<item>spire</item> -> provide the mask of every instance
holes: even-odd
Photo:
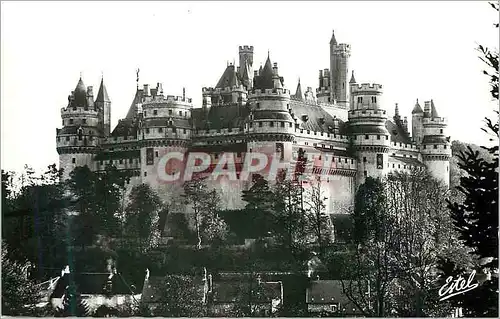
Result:
[[[330,43],[330,45],[337,45],[337,42],[335,37],[334,30],[332,32],[332,37]]]
[[[96,102],[110,102],[110,98],[109,97],[105,86],[102,78],[98,93],[97,95]]]
[[[431,118],[438,118],[439,116],[435,107],[433,100],[431,98]]]
[[[399,110],[398,103],[395,103],[395,111],[394,120],[396,121],[400,120]]]
[[[300,78],[299,78],[297,87],[296,92],[294,97],[297,99],[302,100],[303,100],[303,97],[301,87]]]
[[[352,70],[352,73],[351,78],[349,82],[350,84],[355,83],[356,83],[356,81],[354,75],[354,70]]]
[[[422,114],[424,113],[420,105],[419,104],[418,100],[417,98],[415,106],[412,112],[412,114]]]

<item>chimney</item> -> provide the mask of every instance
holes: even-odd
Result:
[[[150,96],[150,93],[149,84],[144,84],[143,87],[144,88],[143,93],[144,96]]]
[[[157,95],[163,94],[163,90],[162,83],[157,83]]]
[[[424,104],[424,115],[425,117],[430,116],[431,102],[429,101],[425,101]]]
[[[183,92],[182,101],[185,101],[185,97],[186,97],[185,93],[185,89],[183,86]]]
[[[405,130],[405,132],[408,132],[408,125],[407,116],[404,116],[403,121],[403,126]]]

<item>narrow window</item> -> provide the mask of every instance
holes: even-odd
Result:
[[[365,139],[369,139],[369,135],[365,135]]]
[[[270,127],[274,127],[274,122],[270,122]]]
[[[183,129],[183,134],[186,134],[187,130],[186,132],[186,129]]]
[[[437,149],[439,147],[436,145],[434,145],[434,149]]]
[[[129,160],[129,163],[133,163],[133,159],[131,157]]]
[[[146,128],[145,131],[146,134],[149,134],[149,130],[150,132],[149,128]]]
[[[119,162],[119,164],[123,164],[123,159],[120,159]]]
[[[154,116],[158,115],[158,111],[157,110],[153,110],[153,115],[156,115]]]
[[[367,171],[364,171],[364,176],[366,179],[367,175]]]
[[[259,127],[262,127],[263,125],[263,123],[261,122],[259,122]]]
[[[76,162],[76,158],[72,158],[72,163],[75,164]]]
[[[159,127],[161,128],[158,128],[158,132],[161,133],[163,132],[163,128]]]
[[[366,163],[367,162],[367,158],[365,157],[363,157],[363,162]]]
[[[179,116],[182,116],[182,111],[179,111]]]
[[[380,140],[381,139],[380,135],[377,135],[377,140]]]
[[[260,103],[257,103],[256,106],[257,109],[260,109]]]
[[[148,116],[147,115],[146,111],[144,111],[143,114],[144,117]]]
[[[280,125],[283,129],[285,126],[285,122],[280,122]]]
[[[86,119],[82,119],[82,123],[85,124],[87,123],[87,120]]]
[[[443,129],[440,129],[440,133],[443,134]]]
[[[172,115],[172,110],[170,108],[168,111],[169,116],[170,115]]]
[[[144,177],[146,177],[147,176],[147,172],[145,171],[144,173]]]
[[[176,128],[174,126],[172,129],[173,134],[174,133],[176,133]]]
[[[155,157],[159,157],[159,155],[158,151],[155,151]]]
[[[71,120],[70,118],[69,123],[71,126],[74,122],[74,120],[72,119]]]
[[[68,136],[66,136],[65,140],[68,141],[70,140],[70,137]]]

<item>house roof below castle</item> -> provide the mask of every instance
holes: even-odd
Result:
[[[392,122],[391,120],[387,120],[386,123],[386,127],[389,132],[391,136],[391,142],[410,144],[412,143],[411,139],[409,135],[402,126],[401,122],[397,123]]]

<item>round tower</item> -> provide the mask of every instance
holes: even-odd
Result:
[[[141,146],[141,170],[142,182],[150,185],[155,188],[170,182],[164,178],[164,173],[168,170],[164,163],[165,155],[171,152],[179,152],[183,154],[186,152],[192,133],[192,127],[190,123],[192,109],[193,109],[192,99],[186,97],[184,93],[183,96],[164,96],[161,83],[157,84],[156,95],[145,96],[142,105],[142,118],[138,136]]]
[[[357,159],[357,177],[356,186],[362,185],[367,177],[380,177],[385,175],[389,172],[388,153],[390,145],[389,134],[386,128],[387,115],[386,110],[381,108],[382,85],[376,84],[359,84],[351,83],[350,87],[352,104],[351,108],[348,112],[349,124],[353,146]]]
[[[268,55],[267,60],[263,69],[254,79],[254,88],[249,92],[248,99],[248,103],[251,109],[245,128],[250,142],[247,143],[248,152],[258,152],[270,155],[277,154],[279,162],[290,162],[293,156],[292,147],[292,142],[294,138],[294,121],[290,113],[290,94],[289,90],[283,87],[283,78],[279,76],[277,63],[272,64]]]
[[[423,136],[423,121],[424,113],[417,99],[415,106],[412,112],[412,136],[414,143],[419,144],[422,142]]]
[[[447,135],[447,120],[439,116],[433,101],[433,100],[427,101],[425,103],[422,121],[423,131],[423,135],[422,142],[420,146],[423,161],[432,175],[437,179],[442,181],[447,186],[449,186],[450,178],[450,172],[451,144]]]
[[[351,53],[351,48],[349,44],[337,43],[334,33],[333,32],[330,44],[330,78],[332,101],[336,101],[339,106],[346,107],[348,102],[348,92],[349,88],[348,79],[348,64]]]
[[[68,97],[68,103],[67,107],[61,109],[62,129],[56,129],[57,150],[59,155],[59,167],[63,169],[63,180],[68,179],[74,168],[80,166],[88,166],[91,170],[95,170],[93,158],[98,150],[98,146],[100,133],[99,126],[100,124],[99,111],[94,103],[93,96],[93,90],[91,86],[86,88],[81,78],[80,78],[76,87]]]

